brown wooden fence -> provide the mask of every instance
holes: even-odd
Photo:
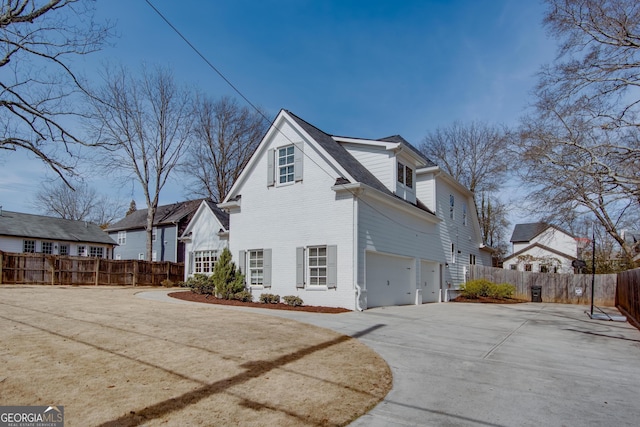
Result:
[[[540,273],[517,271],[477,265],[472,265],[470,269],[469,279],[487,279],[495,283],[509,283],[516,286],[515,298],[531,300],[531,286],[540,286],[542,293],[542,301],[552,303],[580,304],[591,305],[591,292],[592,276],[588,274],[566,274]],[[616,306],[616,292],[617,274],[603,274],[595,275],[594,290],[594,304],[600,306]]]
[[[621,310],[623,314],[627,316],[630,322],[640,329],[640,269],[626,271],[618,274],[618,278],[615,302],[617,307]]]
[[[184,280],[184,263],[152,262],[136,260],[115,260],[96,258],[60,256],[54,255],[9,253],[0,251],[0,284],[80,285],[147,286],[160,286],[162,281],[167,279],[173,282],[180,282]]]

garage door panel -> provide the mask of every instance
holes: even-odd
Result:
[[[415,275],[412,259],[392,256],[375,252],[366,252],[366,271],[367,307],[413,304],[415,296],[415,287],[412,280]]]

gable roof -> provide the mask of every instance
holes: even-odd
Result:
[[[225,229],[225,230],[229,230],[229,214],[218,207],[214,201],[210,199],[206,199],[205,202]]]
[[[394,135],[387,137],[378,139],[378,141],[398,143],[404,144],[406,146],[410,149],[417,155],[425,161],[426,165],[425,167],[429,167],[438,166],[432,160],[426,157],[423,153],[410,143],[401,136],[399,135]]]
[[[98,225],[83,221],[79,221],[22,213],[6,211],[0,212],[0,235],[27,238],[32,238],[63,241],[76,242],[99,243],[113,245],[117,243],[104,231]]]
[[[195,213],[201,203],[204,199],[197,199],[157,207],[156,214],[154,220],[154,226],[176,223],[185,218]],[[147,209],[140,209],[128,215],[105,230],[105,231],[110,232],[135,229],[144,229],[146,226]]]
[[[515,243],[529,242],[534,238],[549,228],[553,228],[571,237],[576,238],[575,236],[568,232],[552,224],[544,222],[537,222],[535,223],[516,224],[514,228],[510,242]]]
[[[349,152],[330,135],[314,126],[287,110],[283,110],[306,132],[345,170],[357,181],[388,195],[394,196],[400,201],[411,204],[411,203],[399,197],[391,191]],[[426,207],[421,201],[416,200],[416,207],[429,213],[434,214],[431,210]],[[401,139],[387,142],[402,142],[411,147],[401,136],[395,136],[390,138],[397,138]]]
[[[385,193],[392,194],[382,182],[377,178],[340,144],[335,141],[332,136],[317,128],[289,111],[285,110],[298,125],[302,128],[349,173],[355,180]]]
[[[567,259],[573,260],[578,259],[572,255],[568,254],[562,252],[547,246],[543,245],[539,243],[534,244],[526,247],[517,252],[505,257],[503,261],[506,261],[513,258],[517,257],[533,248],[537,247],[544,250]]]

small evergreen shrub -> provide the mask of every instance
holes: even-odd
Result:
[[[287,295],[289,296],[285,296],[282,298],[285,304],[296,307],[297,306],[301,306],[303,305],[303,301],[300,297],[291,295]]]
[[[215,287],[210,277],[204,274],[196,273],[187,279],[186,286],[190,288],[193,293],[200,294],[211,295],[215,291]]]
[[[172,280],[168,279],[165,279],[161,281],[161,285],[164,287],[169,288],[176,286],[176,285]]]
[[[259,299],[261,303],[269,304],[267,303],[274,304],[278,304],[280,301],[280,296],[276,294],[269,294],[264,293],[262,294],[261,294]]]
[[[249,302],[253,301],[253,297],[250,291],[246,290],[246,289],[236,293],[235,294],[233,299],[238,300],[244,302]]]
[[[234,295],[244,290],[244,277],[231,259],[232,258],[231,253],[228,248],[225,248],[218,259],[214,266],[211,280],[215,287],[215,292],[217,297],[225,299],[233,299]]]

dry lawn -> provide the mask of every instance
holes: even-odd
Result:
[[[141,288],[91,288],[90,287],[0,286],[0,405],[64,405],[66,426],[152,426],[229,425],[258,426],[344,425],[366,412],[384,397],[391,388],[391,374],[388,366],[377,354],[356,340],[331,331],[281,318],[227,309],[212,305],[181,305],[143,300],[134,296]]]

